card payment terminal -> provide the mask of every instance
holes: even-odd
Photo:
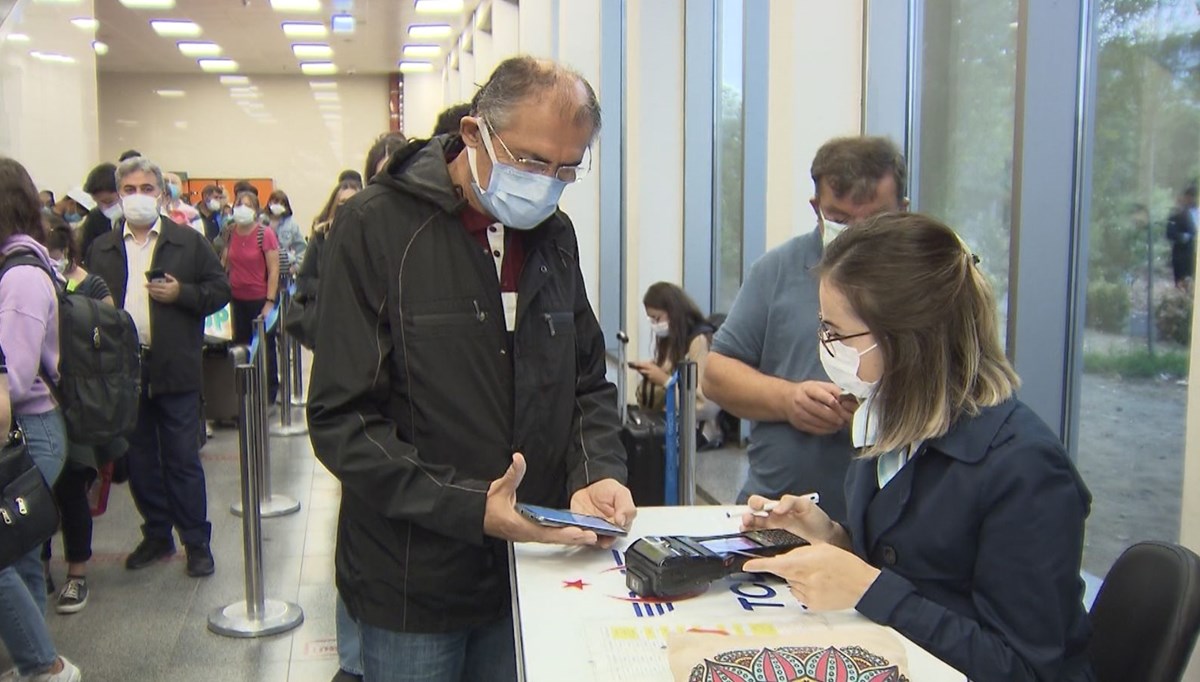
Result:
[[[669,598],[695,594],[702,591],[713,581],[740,571],[747,561],[756,558],[774,556],[808,544],[805,540],[785,530],[767,529],[726,535],[703,537],[677,536],[652,536],[642,538],[633,543],[625,553],[626,582],[629,589],[640,596]]]

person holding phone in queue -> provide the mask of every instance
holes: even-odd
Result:
[[[626,481],[625,451],[619,439],[616,389],[607,379],[603,335],[586,295],[575,229],[557,204],[564,189],[587,175],[590,147],[601,126],[596,93],[579,74],[552,61],[519,56],[502,62],[474,98],[470,115],[462,118],[456,133],[415,141],[395,151],[369,185],[339,208],[320,265],[317,338],[308,405],[309,430],[315,454],[342,483],[335,564],[338,591],[359,628],[365,680],[375,681],[517,679],[508,564],[508,541],[607,546],[591,529],[542,526],[517,512],[518,501],[589,514],[628,529],[636,513]]]
[[[203,424],[201,406],[203,328],[205,317],[225,307],[230,299],[230,284],[215,252],[202,234],[161,214],[166,196],[166,184],[160,167],[145,157],[135,156],[123,161],[115,172],[123,217],[115,228],[94,240],[86,258],[86,269],[104,279],[117,306],[131,313],[142,347],[142,395],[136,428],[129,440],[128,459],[132,497],[144,521],[141,541],[124,563],[130,571],[147,567],[177,552],[171,530],[177,531],[187,553],[186,574],[192,577],[210,576],[216,569],[210,547],[211,525],[208,520],[205,476],[199,453]]]
[[[1020,382],[1001,348],[993,293],[976,260],[951,229],[924,215],[888,213],[846,231],[829,245],[818,267],[821,360],[831,379],[862,402],[853,415],[851,435],[858,452],[846,476],[847,523],[834,523],[822,509],[805,498],[785,496],[764,516],[744,515],[744,528],[783,528],[813,543],[783,555],[746,562],[745,571],[773,573],[787,580],[794,596],[811,611],[854,609],[875,622],[891,627],[977,682],[1080,681],[1095,679],[1085,652],[1090,633],[1080,572],[1085,522],[1091,498],[1056,434],[1030,409],[1013,396]],[[751,511],[762,510],[772,502],[755,495],[748,500]]]

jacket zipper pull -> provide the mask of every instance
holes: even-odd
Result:
[[[479,322],[485,322],[487,316],[486,312],[481,309],[477,300],[473,300],[473,305],[475,309],[475,315]]]
[[[556,336],[556,329],[554,325],[553,319],[551,315],[547,313],[543,315],[548,325],[551,338]]]

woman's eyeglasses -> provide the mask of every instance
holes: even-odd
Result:
[[[832,345],[833,341],[841,341],[870,335],[871,331],[866,331],[859,333],[842,335],[834,333],[822,319],[818,328],[818,337],[821,344],[831,357],[836,357]]]

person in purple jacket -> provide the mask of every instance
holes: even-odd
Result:
[[[0,278],[0,346],[4,352],[13,421],[24,433],[30,454],[48,483],[56,480],[65,461],[67,448],[64,419],[41,374],[58,381],[59,334],[58,301],[54,283],[48,274],[54,268],[47,251],[36,238],[43,232],[37,190],[26,170],[14,160],[0,156],[0,264],[12,255],[28,251],[42,260],[47,270],[31,265],[17,265]],[[0,638],[18,669],[13,679],[34,678],[51,682],[78,682],[81,671],[57,653],[44,620],[47,596],[40,546],[0,572]]]

